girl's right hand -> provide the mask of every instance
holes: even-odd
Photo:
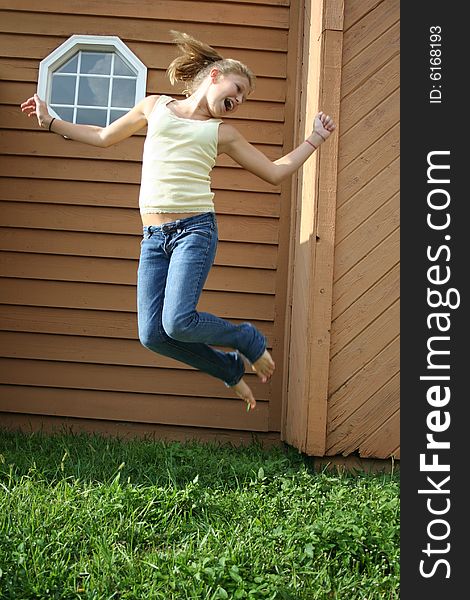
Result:
[[[34,96],[30,98],[21,104],[21,109],[23,113],[27,114],[27,117],[36,116],[39,126],[47,129],[50,123],[52,118],[49,113],[45,102],[39,98],[38,94],[34,94]]]

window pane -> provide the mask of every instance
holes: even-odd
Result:
[[[114,69],[114,74],[117,75],[131,76],[135,76],[138,74],[127,65],[121,57],[116,54],[115,56]]]
[[[124,115],[127,114],[128,111],[111,110],[110,113],[110,123],[113,122]]]
[[[71,122],[73,122],[73,108],[56,107],[52,105],[51,106],[61,119]]]
[[[116,107],[128,107],[130,108],[134,106],[135,102],[136,80],[118,79],[113,79],[113,88],[112,93],[111,106]]]
[[[79,85],[78,104],[82,105],[97,106],[108,106],[108,95],[110,79],[102,77],[91,77],[81,76],[79,80]]]
[[[69,60],[62,66],[54,72],[61,73],[75,73],[77,72],[78,64],[78,52],[76,55]]]
[[[76,123],[83,124],[103,126],[106,126],[106,121],[107,111],[102,109],[77,109],[77,114]]]
[[[52,79],[52,85],[50,102],[60,104],[74,104],[75,92],[76,76],[60,75],[53,74]]]
[[[105,74],[109,75],[111,70],[111,54],[100,52],[96,53],[92,52],[82,52],[80,72],[86,74],[90,73],[95,74]]]

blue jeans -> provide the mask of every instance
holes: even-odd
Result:
[[[178,220],[158,226],[144,227],[139,266],[137,291],[139,339],[143,345],[152,351],[181,361],[224,381],[230,387],[239,382],[244,373],[244,365],[240,352],[253,364],[266,350],[266,339],[250,322],[235,325],[214,315],[196,310],[202,290],[216,253],[218,237],[215,214],[210,212]],[[211,347],[212,345],[233,348],[235,352],[225,352]]]

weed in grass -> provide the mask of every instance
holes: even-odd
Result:
[[[325,471],[315,474],[301,455],[289,447],[265,450],[255,443],[244,448],[211,444],[128,441],[84,435],[28,435],[0,431],[0,598],[7,600],[97,599],[156,600],[280,599],[305,600],[370,600],[399,598],[399,483],[397,475],[338,474]]]

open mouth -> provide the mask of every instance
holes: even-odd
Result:
[[[230,98],[226,98],[224,101],[225,110],[227,111],[231,111],[232,110],[234,105],[232,100]]]

